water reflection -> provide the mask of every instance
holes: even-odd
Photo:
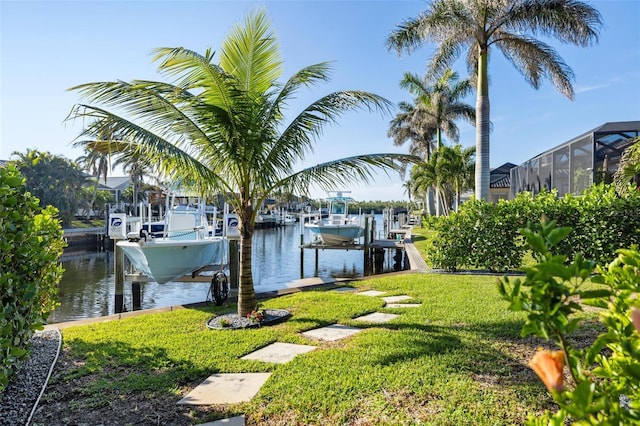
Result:
[[[87,254],[62,260],[66,271],[59,286],[59,297],[61,304],[50,317],[49,322],[58,322],[109,315],[114,313],[114,304],[115,292],[113,253],[109,252]],[[254,285],[257,292],[282,289],[287,287],[287,283],[300,278],[300,225],[255,231],[253,241],[253,269]],[[318,267],[316,271],[315,250],[304,250],[304,277],[357,277],[363,275],[364,253],[357,250],[318,250]],[[141,284],[141,308],[145,309],[205,301],[208,289],[208,283],[200,282],[171,282],[163,284],[149,282]],[[125,310],[132,310],[131,284],[125,282],[124,290]],[[385,270],[393,270],[391,252],[385,265]],[[310,232],[303,229],[304,241],[309,242],[313,238]]]

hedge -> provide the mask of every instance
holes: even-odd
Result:
[[[521,267],[526,250],[519,230],[529,223],[538,223],[543,215],[557,222],[558,226],[572,227],[573,231],[557,249],[571,257],[578,253],[600,264],[607,264],[615,258],[617,249],[640,244],[640,191],[635,191],[619,196],[612,185],[600,184],[591,187],[578,196],[568,195],[559,199],[555,192],[542,192],[534,196],[527,192],[519,193],[515,199],[494,204],[483,201],[473,200],[463,203],[459,212],[426,223],[436,231],[429,251],[426,255],[428,261],[433,267],[454,270],[462,268],[484,269],[492,271],[506,271]]]
[[[57,217],[57,210],[50,206],[44,209],[40,208],[38,199],[26,191],[24,180],[14,166],[0,167],[0,259],[0,392],[4,389],[10,377],[17,369],[21,360],[28,356],[30,340],[36,330],[41,329],[50,313],[56,307],[57,285],[62,277],[63,269],[58,260],[64,249],[63,232]]]

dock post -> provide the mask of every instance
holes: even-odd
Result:
[[[141,308],[141,287],[140,282],[134,281],[133,280],[131,284],[132,294],[132,309],[135,310],[140,310]]]
[[[300,279],[303,279],[304,277],[304,235],[301,231],[300,238]]]
[[[318,253],[318,249],[316,246],[315,251],[315,267],[314,276],[316,276],[317,277],[319,273]]]
[[[238,239],[232,238],[228,238],[229,248],[229,268],[230,278],[229,280],[231,288],[238,289],[239,285],[239,250]]]
[[[124,252],[122,248],[115,244],[115,255],[114,259],[115,267],[115,294],[114,301],[115,305],[114,310],[115,313],[122,313],[124,310],[124,274],[125,276],[124,267]]]
[[[368,263],[369,256],[368,251],[369,253],[370,235],[370,229],[369,225],[370,219],[368,215],[364,217],[365,222],[364,227],[364,248],[363,271],[364,275],[369,275],[369,261]]]

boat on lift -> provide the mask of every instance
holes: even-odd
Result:
[[[305,224],[305,228],[309,229],[317,235],[325,245],[342,245],[353,244],[355,239],[362,237],[364,234],[364,227],[363,222],[360,217],[348,215],[348,206],[350,202],[354,202],[353,198],[343,195],[346,191],[338,191],[335,196],[329,197],[325,200],[329,203],[327,218],[321,218],[309,223]]]
[[[214,227],[209,223],[206,208],[202,202],[195,205],[181,204],[166,209],[162,231],[155,234],[150,231],[152,227],[143,228],[138,232],[133,232],[127,235],[127,240],[117,242],[117,246],[121,248],[135,269],[161,284],[189,274],[194,275],[208,265],[224,265],[227,249],[227,241],[226,236],[216,236]],[[216,223],[216,213],[214,210],[213,223]],[[175,201],[175,194],[171,199]]]

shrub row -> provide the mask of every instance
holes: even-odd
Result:
[[[4,389],[11,375],[17,368],[20,361],[29,354],[29,341],[35,330],[41,329],[44,322],[56,305],[57,285],[64,271],[58,261],[63,249],[62,229],[57,218],[57,210],[50,206],[45,209],[40,208],[38,199],[26,191],[24,180],[13,166],[4,168],[0,166],[0,258],[0,392]]]
[[[463,203],[458,213],[453,213],[449,216],[428,220],[426,224],[436,231],[426,256],[433,267],[454,270],[462,268],[476,268],[498,271],[512,270],[521,266],[526,249],[519,230],[530,222],[537,223],[543,215],[563,226],[571,227],[573,231],[557,249],[571,257],[578,252],[600,264],[607,264],[615,258],[617,249],[640,243],[640,191],[631,191],[623,196],[619,196],[612,185],[599,184],[591,187],[578,196],[567,195],[559,199],[555,192],[543,192],[534,196],[527,192],[520,193],[515,199],[494,204],[483,201],[473,200]]]

